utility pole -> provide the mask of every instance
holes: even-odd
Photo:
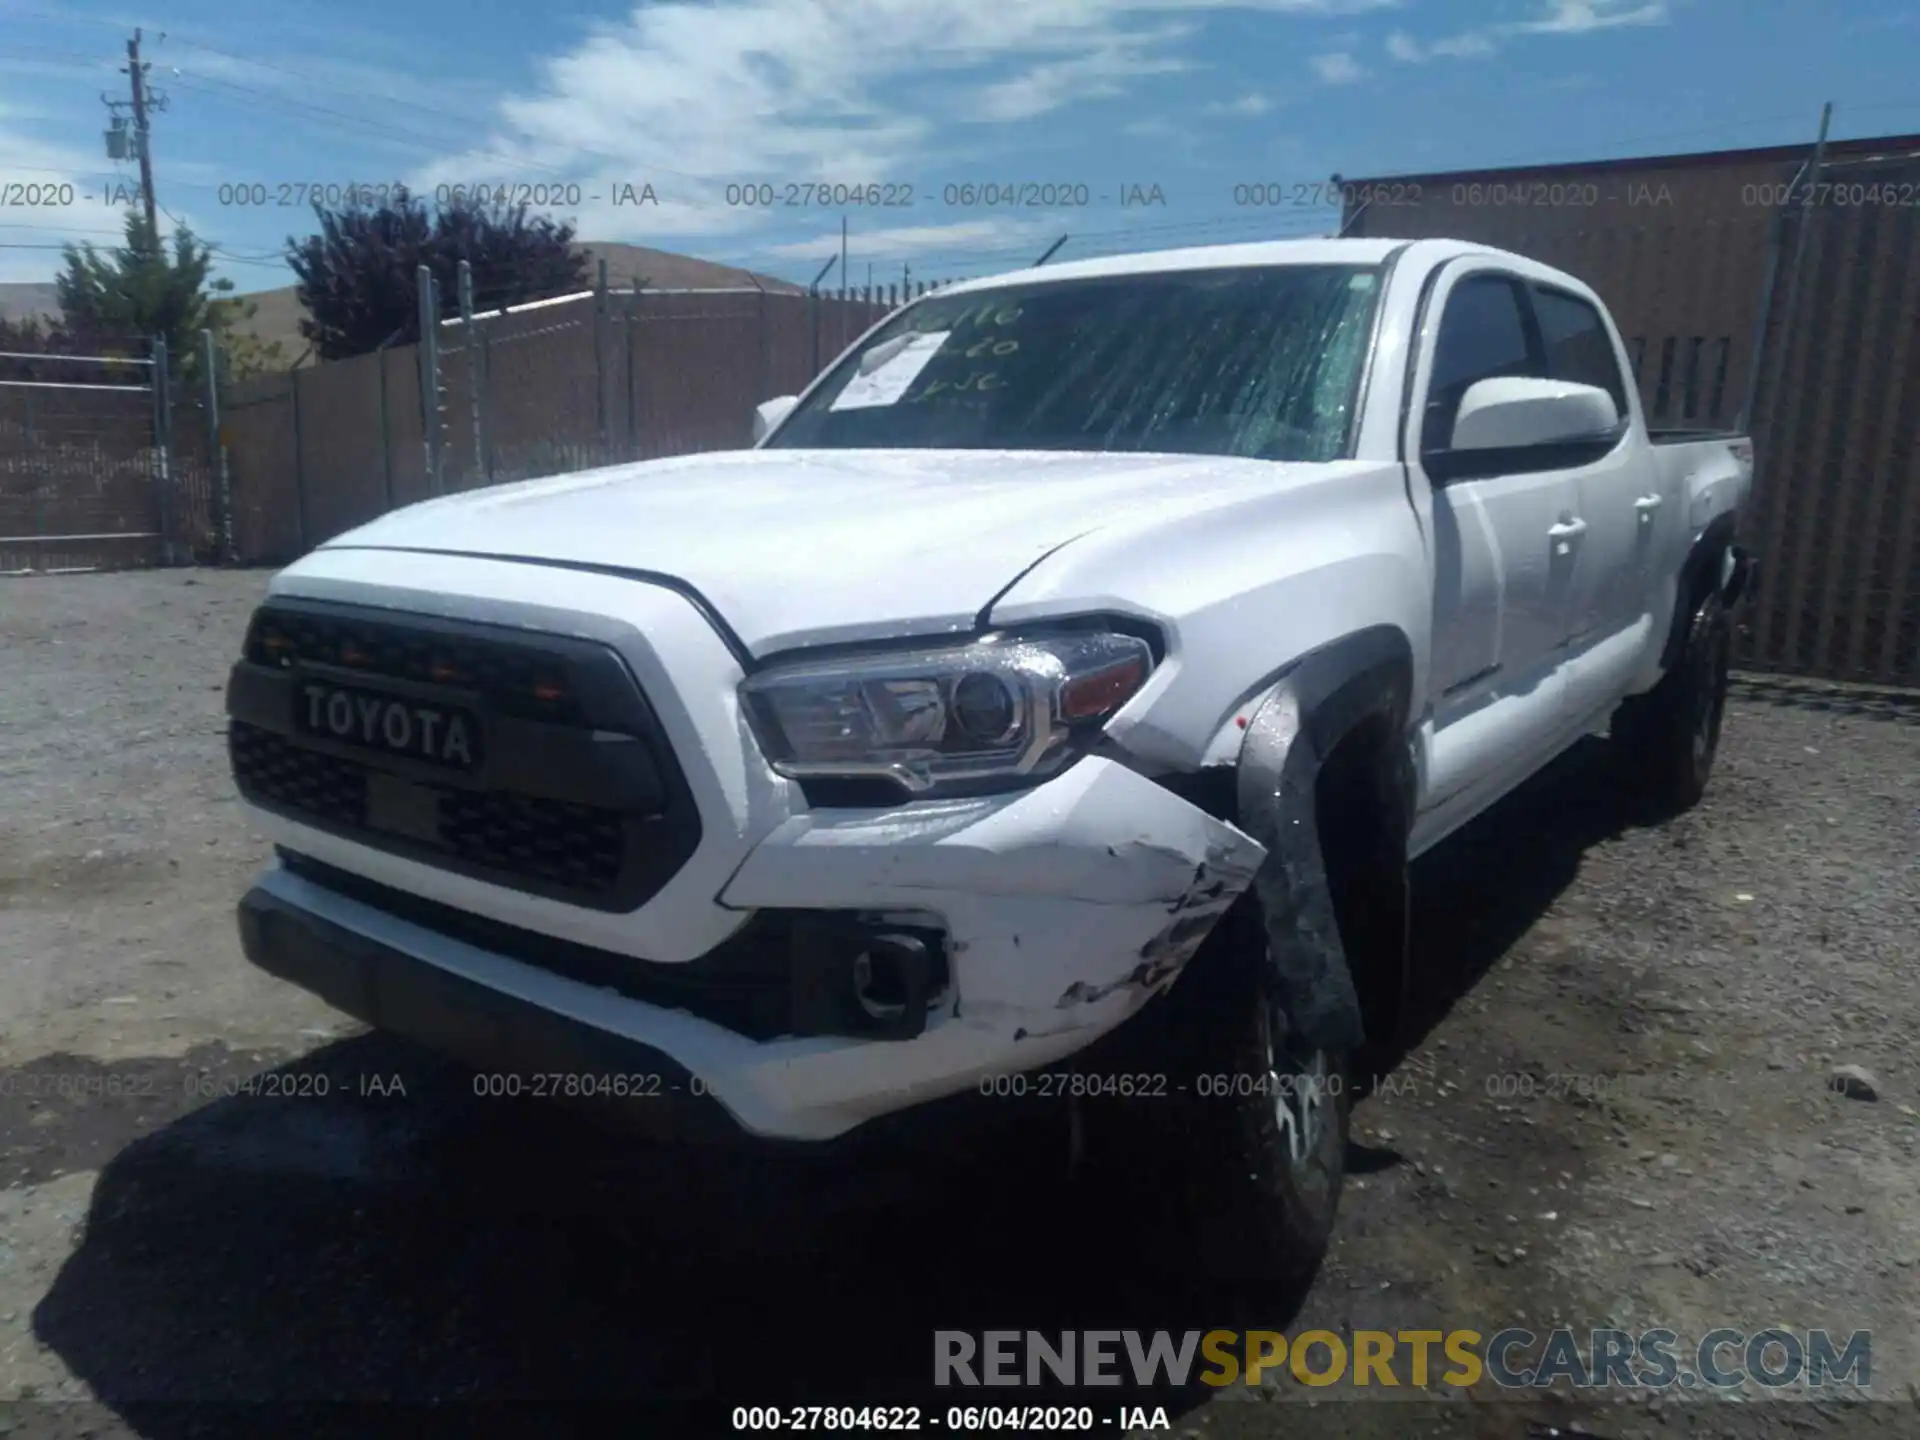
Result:
[[[126,68],[131,83],[131,103],[146,222],[157,241],[157,209],[153,176],[148,112],[150,103],[155,110],[164,109],[164,97],[150,96],[145,83],[147,64],[140,59],[141,30],[137,28],[127,44],[128,64]]]

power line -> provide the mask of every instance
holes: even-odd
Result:
[[[473,127],[477,122],[472,117],[397,96],[360,87],[336,86],[344,94],[357,94],[378,99],[387,104],[415,111],[438,118],[450,120],[464,127]],[[313,77],[277,64],[229,51],[174,34],[175,41],[191,48],[308,83],[314,83]]]
[[[565,177],[575,172],[497,151],[462,151],[457,142],[383,124],[352,114],[293,100],[270,91],[197,73],[193,82],[179,81],[180,88],[209,93],[202,88],[206,84],[243,94],[270,105],[359,126],[370,133],[449,159],[474,159],[515,165],[530,173]],[[641,165],[646,171],[700,183],[714,183],[714,177],[679,171],[662,165],[638,162],[634,158],[575,146],[571,152],[577,156],[624,165]],[[478,127],[482,122],[448,112],[434,112],[468,127]],[[389,96],[361,91],[370,97],[388,103]]]
[[[0,222],[0,229],[24,230],[47,233],[124,237],[124,230],[66,226],[62,225],[37,224],[29,222]]]

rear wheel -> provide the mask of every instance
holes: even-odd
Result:
[[[1658,808],[1667,813],[1679,813],[1700,801],[1710,778],[1722,732],[1729,677],[1732,635],[1731,618],[1716,591],[1698,600],[1681,655],[1667,675],[1649,694],[1627,703],[1615,732],[1634,779]]]

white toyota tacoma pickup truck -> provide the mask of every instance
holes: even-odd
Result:
[[[1733,531],[1753,470],[1745,439],[1650,434],[1611,317],[1580,281],[1521,257],[1460,242],[1354,239],[1223,246],[1088,261],[955,285],[888,316],[798,396],[761,405],[752,449],[627,464],[413,504],[329,542],[276,576],[229,679],[230,753],[239,791],[279,854],[239,907],[247,957],[353,1015],[548,1094],[604,1100],[670,1129],[817,1145],[946,1096],[1058,1086],[1190,1147],[1206,1222],[1245,1272],[1299,1273],[1323,1250],[1341,1183],[1347,1104],[1341,1068],[1391,1021],[1406,979],[1406,865],[1589,733],[1610,733],[1635,776],[1670,807],[1698,799],[1720,736],[1732,607],[1753,570]]]

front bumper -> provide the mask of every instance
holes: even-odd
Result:
[[[648,1003],[452,938],[277,867],[263,874],[241,907],[241,930],[250,960],[358,1017],[485,1069],[616,1077],[658,1099],[662,1130],[700,1135],[731,1128],[769,1139],[828,1141],[878,1117],[977,1088],[984,1077],[1054,1065],[1124,1022],[1174,979],[1265,857],[1258,843],[1114,761],[1089,757],[1046,785],[1016,795],[912,805],[889,811],[816,811],[793,816],[756,845],[717,898],[723,906],[934,915],[945,929],[951,981],[917,1037],[899,1040],[815,1037],[756,1040],[679,1009]]]

